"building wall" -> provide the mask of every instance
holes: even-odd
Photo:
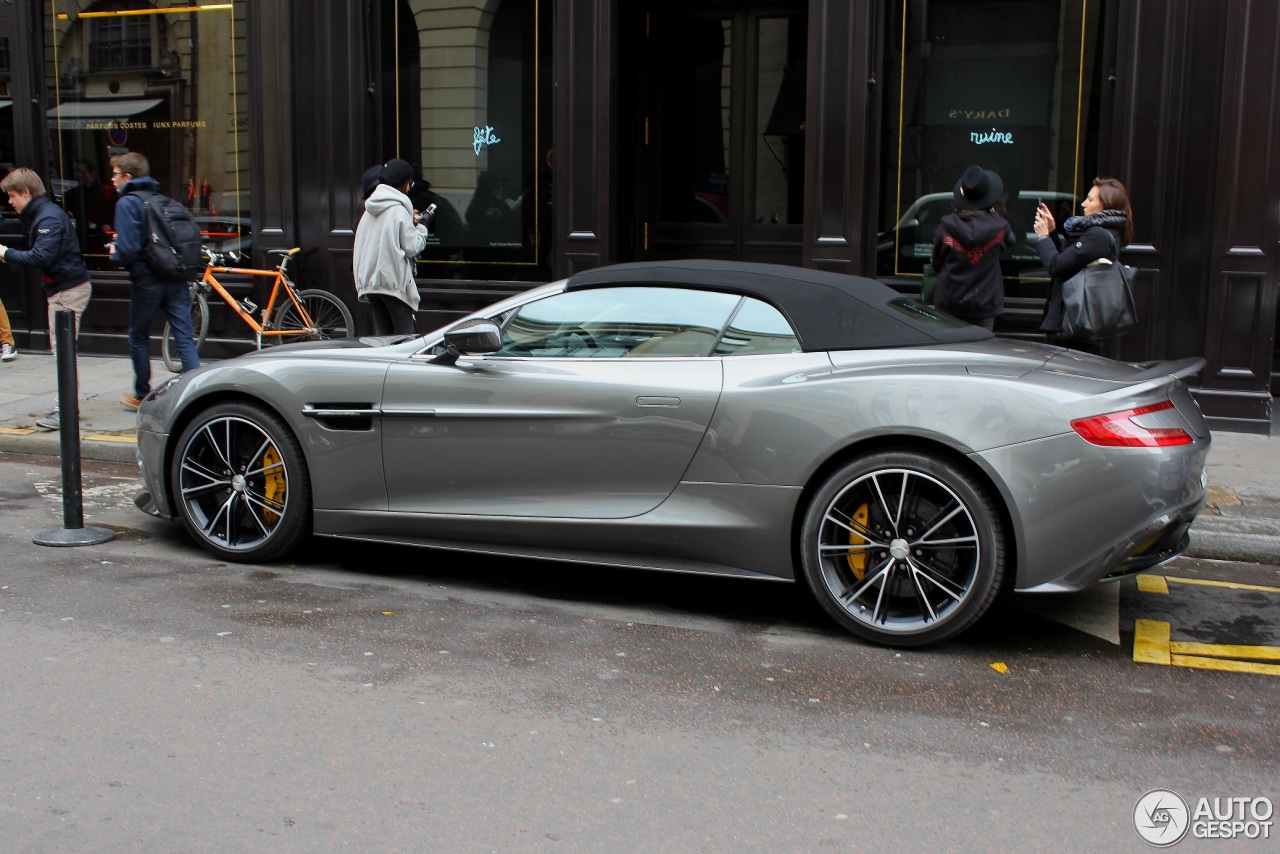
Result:
[[[1100,39],[1079,56],[1062,45],[1060,55],[1102,71],[1102,86],[1084,97],[1099,129],[1086,156],[1100,174],[1124,176],[1133,197],[1137,235],[1122,257],[1139,271],[1140,329],[1124,338],[1112,354],[1132,360],[1204,355],[1208,365],[1199,379],[1198,398],[1217,426],[1263,431],[1271,421],[1280,236],[1280,170],[1273,142],[1280,131],[1280,10],[1272,0],[1105,1],[1080,7],[1097,16]],[[247,183],[255,262],[265,264],[268,250],[313,246],[306,283],[336,292],[362,317],[351,280],[350,256],[360,204],[359,175],[387,155],[384,131],[393,99],[382,71],[383,0],[279,0],[243,4],[236,52],[191,56],[175,43],[183,63],[225,68],[233,76],[207,103],[225,102],[239,142],[200,151],[198,166],[224,184]],[[873,276],[883,194],[885,91],[892,73],[884,48],[900,4],[813,0],[808,4],[803,264],[841,272]],[[638,131],[617,80],[639,0],[542,0],[554,5],[552,139],[556,161],[548,277],[634,258],[636,223],[629,220],[630,140]],[[483,122],[478,94],[490,84],[483,54],[499,0],[463,0],[412,16],[424,48],[420,56],[417,157],[434,165],[433,184],[460,203],[471,191],[476,160],[461,155],[455,138]],[[48,0],[0,4],[0,29],[10,40],[10,69],[0,69],[0,99],[11,100],[11,126],[0,125],[23,164],[51,173],[45,111],[57,98],[46,83]],[[466,278],[464,272],[447,278],[423,275],[421,329],[435,325],[527,285],[497,276]],[[95,270],[95,299],[87,318],[82,347],[95,352],[126,352],[127,283],[121,273]],[[42,293],[36,278],[5,270],[0,283],[21,347],[47,347]],[[247,330],[232,317],[215,313],[210,356],[231,355],[248,347]],[[242,94],[253,105],[243,127],[230,102]],[[1053,143],[1065,152],[1069,128],[1057,117]]]

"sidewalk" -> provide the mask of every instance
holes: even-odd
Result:
[[[81,420],[81,459],[135,464],[136,413],[125,409],[120,400],[122,394],[133,391],[132,364],[127,357],[91,356],[81,355],[78,360],[79,403]],[[23,351],[15,360],[0,364],[0,452],[59,456],[59,431],[46,432],[35,429],[35,421],[57,406],[56,366],[52,354]],[[153,385],[171,375],[161,360],[152,360]]]
[[[1194,524],[1190,557],[1280,564],[1280,407],[1276,407],[1271,437],[1216,431],[1208,463],[1209,503]],[[96,461],[134,464],[136,417],[120,403],[120,395],[132,389],[132,367],[127,357],[80,356],[78,366],[82,428],[81,458]],[[0,453],[59,455],[59,433],[37,431],[35,420],[56,406],[56,368],[52,354],[24,352],[15,360],[0,364]],[[153,384],[171,375],[158,359],[152,362]]]

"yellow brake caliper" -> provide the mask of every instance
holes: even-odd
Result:
[[[866,551],[851,552],[847,556],[848,566],[859,581],[864,578],[867,566],[868,556]],[[869,510],[868,505],[864,503],[852,514],[852,519],[856,526],[866,529],[869,516]],[[855,546],[864,545],[870,542],[854,531],[850,531],[850,544]]]
[[[283,506],[287,489],[287,484],[282,466],[280,466],[281,458],[273,444],[267,448],[262,457],[262,463],[264,471],[263,490],[264,497],[267,503],[274,506]],[[272,511],[264,509],[263,513],[267,522],[274,525],[279,520],[279,514]]]

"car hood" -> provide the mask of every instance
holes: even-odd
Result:
[[[365,349],[390,343],[388,339],[372,338],[341,338],[327,340],[298,342],[273,346],[260,350],[248,352],[236,358],[258,359],[285,356],[294,356],[304,351],[351,349]]]

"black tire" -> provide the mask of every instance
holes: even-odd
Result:
[[[287,331],[294,330],[289,334],[263,337],[264,343],[285,343],[355,337],[355,326],[351,313],[343,302],[333,294],[320,290],[311,289],[298,291],[297,296],[316,327],[311,330],[301,319],[293,302],[287,299],[276,309],[271,328],[275,330]]]
[[[201,293],[194,293],[191,302],[191,311],[193,338],[198,353],[206,340],[209,324],[209,311],[206,297]],[[180,373],[182,369],[180,356],[170,322],[166,321],[162,333],[162,357],[165,365],[171,372]]]
[[[799,538],[804,574],[820,605],[845,629],[871,642],[894,647],[918,647],[953,637],[970,626],[988,610],[1002,586],[1006,566],[1004,520],[985,488],[969,475],[934,455],[905,450],[872,453],[844,466],[822,483],[806,513]]]
[[[309,475],[298,441],[280,419],[260,407],[245,403],[231,402],[214,405],[194,419],[181,434],[171,470],[172,489],[184,527],[204,548],[223,559],[241,562],[269,561],[295,549],[310,532],[312,511]]]

